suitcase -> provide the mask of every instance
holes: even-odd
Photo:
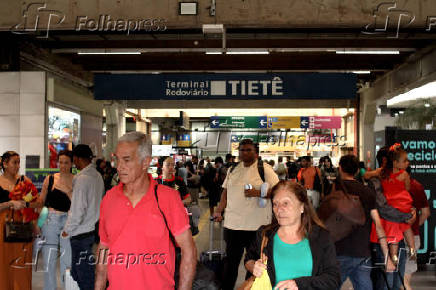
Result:
[[[214,221],[212,217],[210,220],[209,243],[209,249],[201,253],[200,258],[200,262],[209,269],[213,271],[218,281],[222,281],[223,276],[224,262],[225,258],[224,241],[224,229],[221,221],[220,226],[220,238],[219,242],[220,246],[219,249],[214,249],[213,240],[214,242]]]

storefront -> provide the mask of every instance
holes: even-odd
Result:
[[[62,150],[72,150],[72,147],[80,143],[80,128],[81,118],[79,113],[71,110],[67,110],[53,105],[49,105],[48,110],[48,138],[49,160],[49,164],[50,168],[57,168],[57,159],[58,153]]]

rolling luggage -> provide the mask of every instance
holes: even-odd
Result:
[[[219,242],[220,246],[219,249],[214,249],[213,240],[214,242],[214,221],[211,217],[210,224],[209,245],[209,249],[201,253],[200,258],[200,262],[209,269],[213,271],[218,281],[223,281],[223,274],[225,254],[224,243],[224,231],[223,226],[221,221],[220,226],[220,237]]]

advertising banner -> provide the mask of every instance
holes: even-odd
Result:
[[[386,131],[386,145],[391,145],[397,142],[402,144],[403,149],[408,152],[408,159],[410,160],[411,172],[411,177],[416,179],[424,186],[431,212],[431,216],[420,229],[421,239],[421,249],[418,250],[420,264],[431,262],[433,265],[436,261],[436,175],[436,130],[397,130],[389,127]]]

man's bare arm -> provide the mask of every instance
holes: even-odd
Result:
[[[384,256],[386,260],[386,269],[389,273],[390,272],[394,271],[395,267],[390,257],[389,252],[387,241],[387,238],[384,230],[381,224],[380,217],[378,212],[376,209],[372,209],[370,213],[373,221],[375,225],[376,231],[380,245],[381,248]]]
[[[104,290],[106,289],[107,279],[107,269],[106,256],[108,252],[109,248],[105,246],[100,243],[97,250],[97,261],[96,265],[95,284],[95,290]]]
[[[176,243],[180,246],[181,250],[180,278],[179,279],[179,290],[191,290],[193,281],[195,274],[197,262],[197,252],[195,244],[192,237],[191,231],[188,229],[181,234],[175,237]]]
[[[227,190],[228,189],[224,188],[222,194],[221,193],[221,198],[219,204],[215,210],[213,216],[214,219],[219,222],[222,220],[222,213],[226,207],[227,203]]]
[[[430,208],[428,207],[426,207],[421,209],[421,214],[419,216],[419,224],[420,226],[424,224],[426,220],[430,217],[431,213],[430,215]]]

